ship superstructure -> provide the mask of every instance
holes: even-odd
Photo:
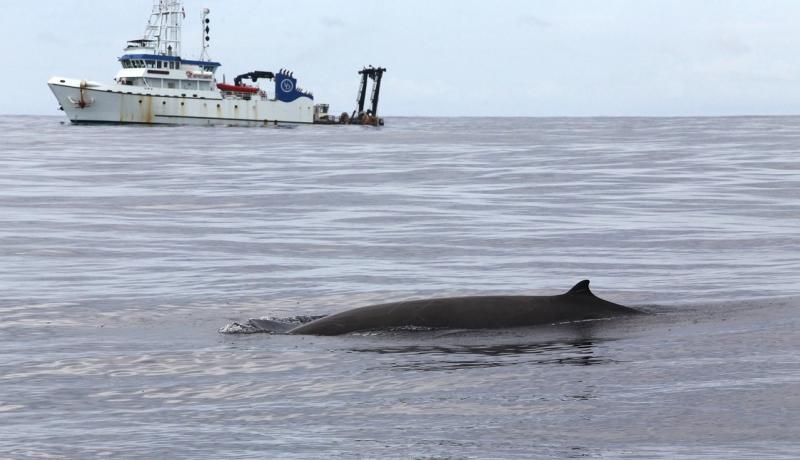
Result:
[[[185,11],[181,0],[154,0],[152,12],[142,38],[129,41],[120,60],[121,67],[112,83],[106,84],[82,79],[54,77],[49,80],[48,84],[68,118],[75,123],[120,123],[254,126],[275,123],[308,123],[330,120],[325,104],[315,105],[313,94],[300,88],[292,72],[284,69],[277,72],[256,71],[239,76],[250,79],[254,83],[259,79],[273,80],[274,84],[271,89],[245,84],[237,77],[233,85],[217,81],[217,72],[222,64],[209,59],[210,29],[209,9],[204,9],[202,19],[202,50],[199,60],[183,59],[181,45]]]

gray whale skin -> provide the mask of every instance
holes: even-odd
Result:
[[[598,298],[589,290],[589,280],[582,280],[566,293],[552,296],[477,296],[405,301],[362,307],[323,317],[288,330],[288,334],[321,335],[338,335],[352,332],[387,329],[412,326],[435,328],[466,329],[484,329],[507,328],[572,321],[607,318],[616,316],[638,314],[639,311]]]

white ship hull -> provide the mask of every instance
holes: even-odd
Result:
[[[48,84],[70,121],[74,123],[95,123],[188,125],[261,126],[276,123],[314,123],[314,101],[304,96],[292,102],[254,98],[250,100],[223,98],[219,91],[204,91],[160,88],[155,89],[126,85],[107,85],[60,77],[52,77]]]

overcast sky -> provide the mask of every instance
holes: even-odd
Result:
[[[580,116],[800,114],[800,1],[786,0],[585,0],[404,0],[400,1],[304,0],[185,0],[187,19],[184,25],[184,57],[197,58],[200,48],[200,10],[209,6],[212,20],[212,58],[221,62],[227,78],[252,70],[292,69],[301,86],[314,92],[317,102],[330,102],[333,112],[353,111],[359,67],[370,64],[388,67],[381,104],[383,115],[482,116]],[[6,67],[0,78],[6,92],[0,110],[4,114],[59,114],[56,103],[45,82],[54,75],[110,82],[119,67],[118,59],[127,40],[141,37],[153,0],[40,0],[36,2],[4,1],[0,23],[5,37],[2,46]]]

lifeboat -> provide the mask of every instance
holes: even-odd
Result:
[[[218,83],[217,86],[218,89],[225,92],[232,92],[241,93],[254,94],[259,92],[259,88],[251,86],[243,85],[234,85],[222,83]]]

